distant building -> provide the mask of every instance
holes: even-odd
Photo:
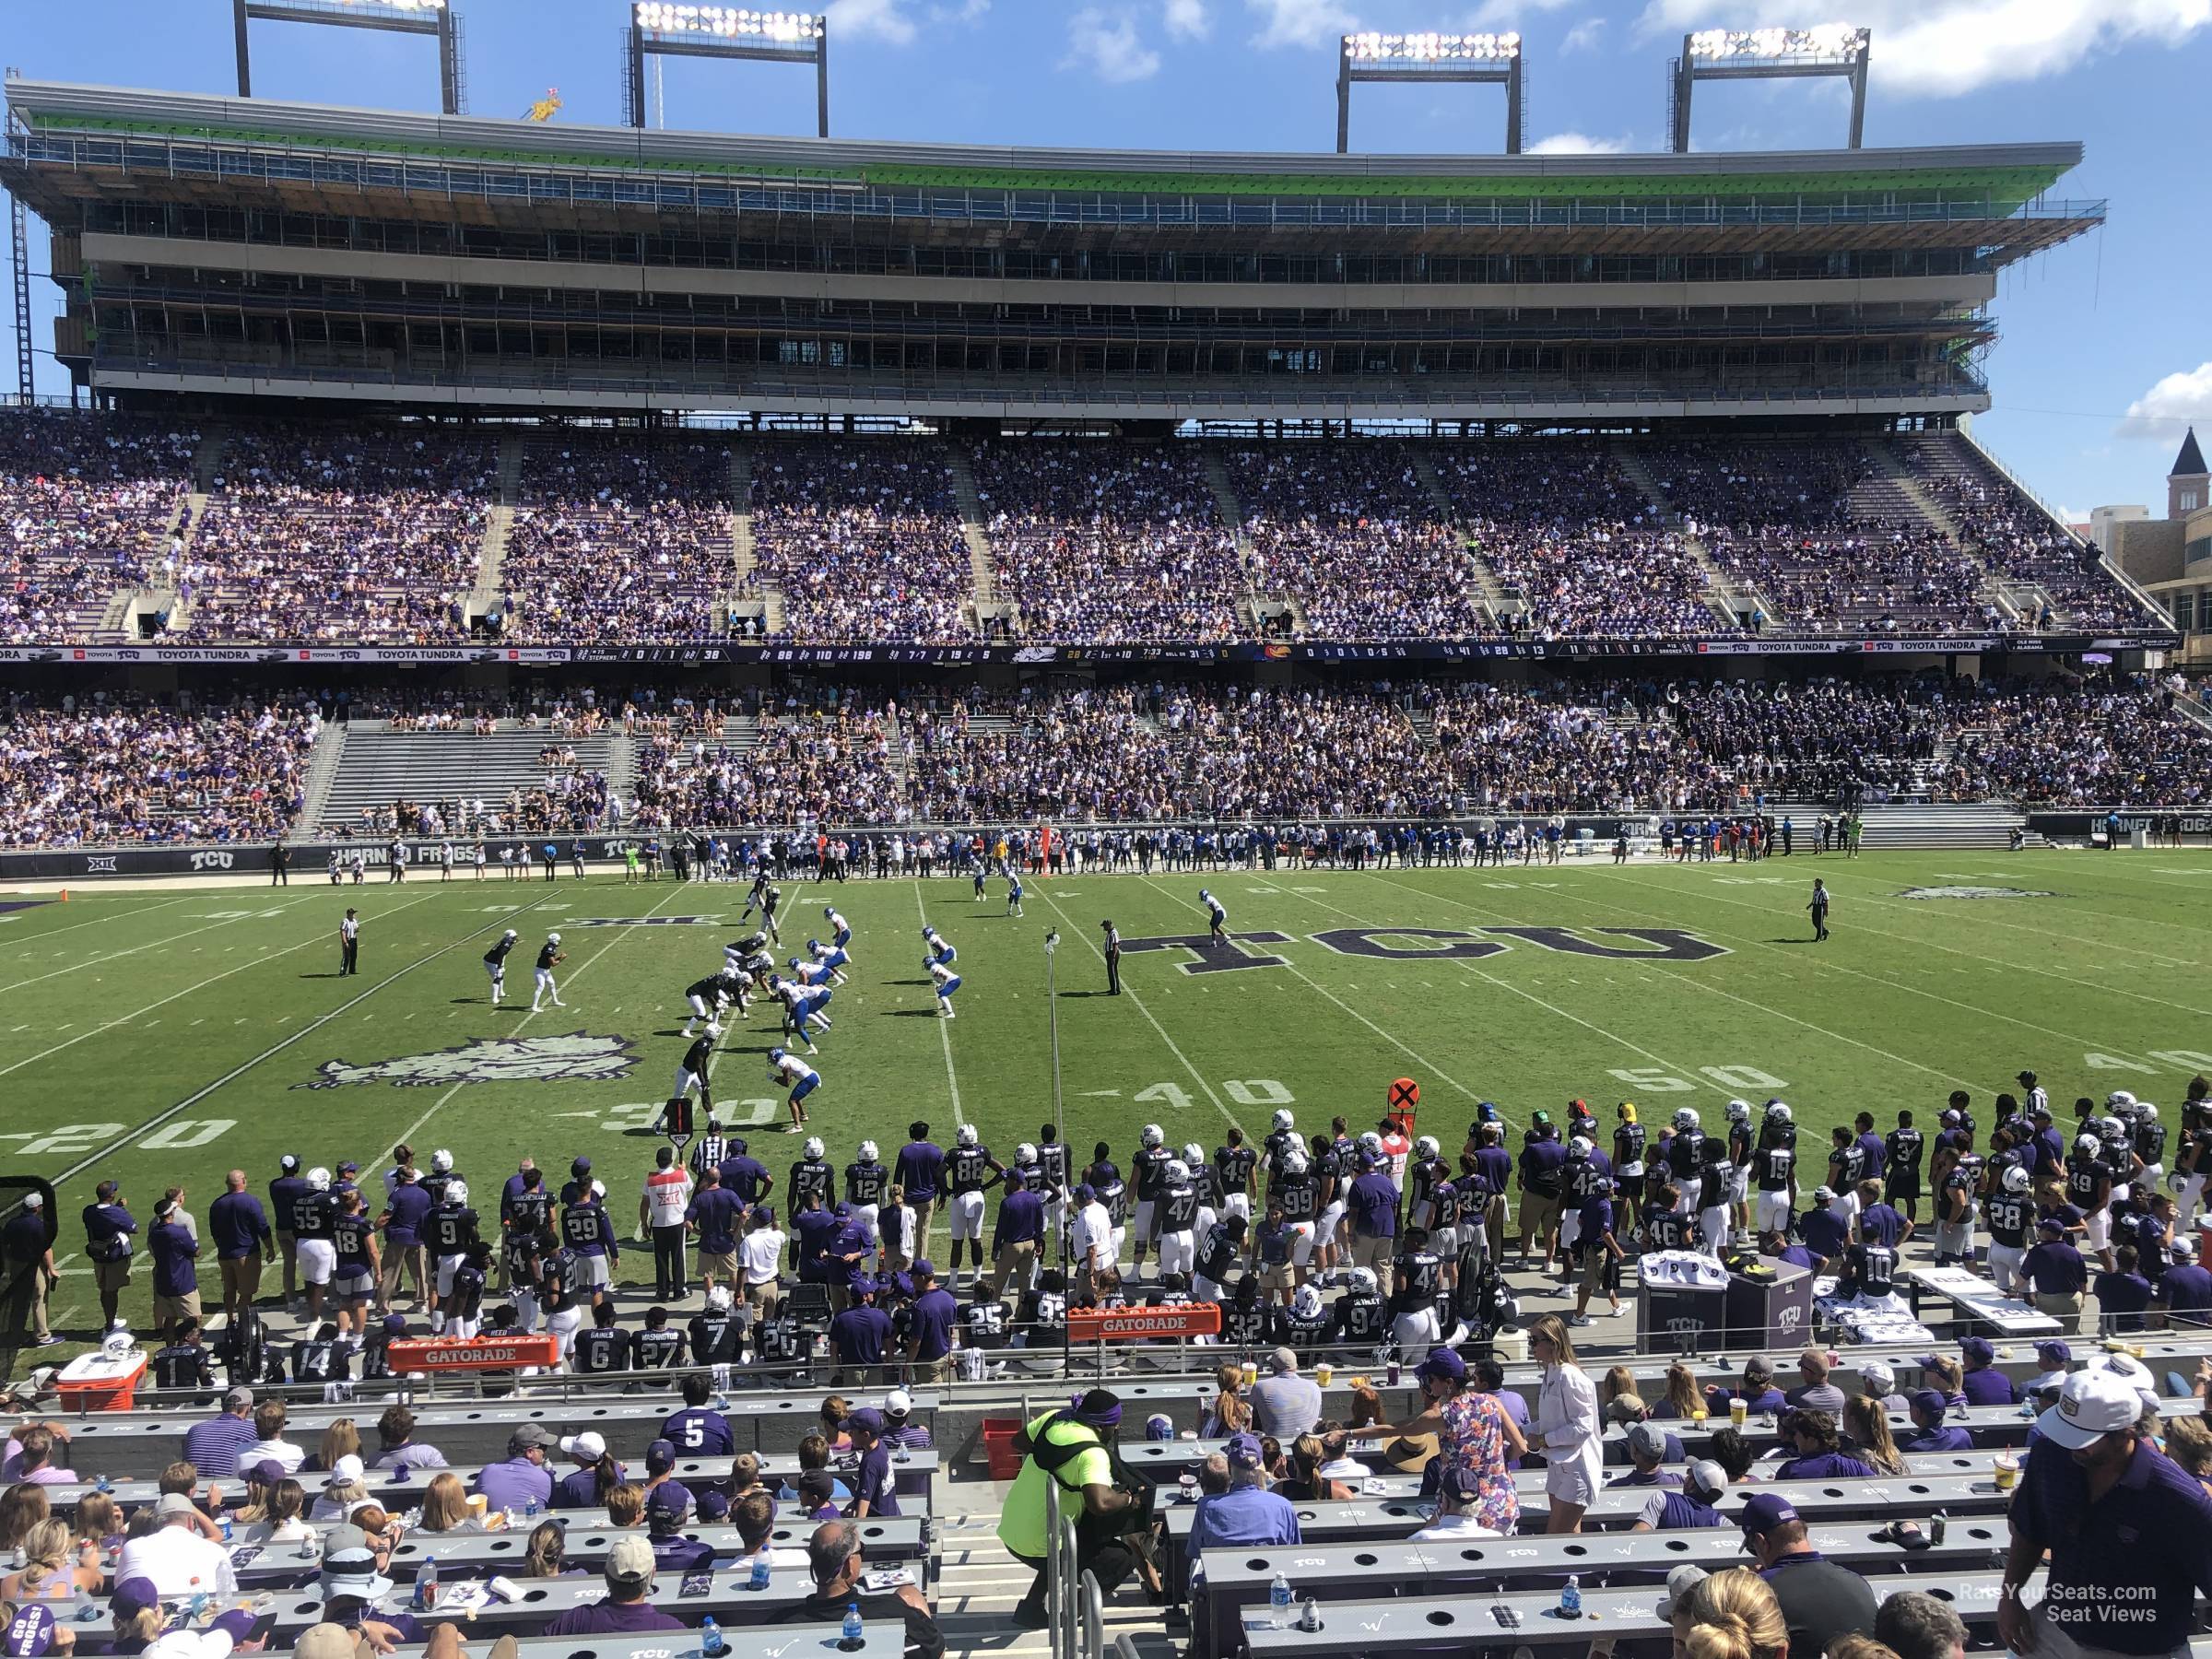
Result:
[[[2212,669],[2212,475],[2193,429],[2189,429],[2168,476],[2167,515],[2158,521],[2140,516],[2141,508],[2101,508],[2092,517],[2112,538],[2095,537],[2115,561],[2166,608],[2185,638],[2176,660],[2183,667]]]
[[[2083,535],[2109,558],[2114,554],[2117,524],[2143,521],[2148,518],[2148,508],[2143,504],[2103,505],[2092,509],[2088,525],[2078,527]]]

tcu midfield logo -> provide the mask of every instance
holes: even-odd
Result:
[[[1312,934],[1309,939],[1338,954],[1393,962],[1484,959],[1508,951],[1512,946],[1481,935],[1505,935],[1556,952],[1628,961],[1697,962],[1729,952],[1684,930],[1666,928],[1571,928],[1541,926],[1495,926],[1474,931],[1409,927],[1344,928]],[[1217,947],[1206,934],[1123,939],[1124,952],[1183,950],[1197,959],[1176,964],[1182,972],[1194,975],[1288,965],[1285,957],[1246,951],[1242,946],[1289,944],[1291,935],[1261,931],[1234,934],[1230,944]],[[1626,948],[1586,935],[1641,940],[1644,948]]]
[[[594,1036],[580,1031],[562,1036],[479,1039],[453,1048],[360,1065],[335,1059],[323,1064],[315,1077],[293,1088],[316,1089],[380,1082],[404,1088],[521,1081],[609,1081],[628,1076],[637,1062],[632,1041],[618,1035]]]

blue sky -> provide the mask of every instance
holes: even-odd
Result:
[[[2164,472],[2191,418],[2212,438],[2212,314],[2204,300],[2212,252],[2202,91],[2212,59],[2212,0],[1646,0],[1642,6],[1559,0],[832,0],[832,131],[843,136],[1149,148],[1323,149],[1333,145],[1334,38],[1347,27],[1519,29],[1525,37],[1529,143],[1554,149],[1649,150],[1664,147],[1665,63],[1686,28],[1847,21],[1873,28],[1876,60],[1865,135],[1869,147],[2079,138],[2088,157],[2057,194],[2110,201],[2109,228],[2015,271],[1995,306],[2003,335],[1989,365],[1996,406],[1978,431],[2046,498],[2081,512],[2100,502],[2145,501],[2162,512]],[[222,0],[79,0],[72,6],[10,6],[1,53],[29,76],[221,93],[234,90],[229,6]],[[550,85],[560,88],[564,123],[618,122],[620,0],[462,0],[471,113],[517,116]],[[265,97],[406,108],[435,107],[435,49],[429,41],[290,25],[253,25],[254,86]],[[805,71],[667,59],[658,99],[670,128],[811,133],[813,78]],[[1494,88],[1360,88],[1352,112],[1355,149],[1483,152],[1501,144],[1503,99]],[[1845,122],[1840,82],[1700,87],[1694,142],[1715,150],[1840,145]],[[52,312],[52,285],[38,282],[33,309]],[[47,358],[41,389],[61,389]]]

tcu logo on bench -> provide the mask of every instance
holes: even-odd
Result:
[[[1777,1318],[1777,1329],[1783,1332],[1794,1330],[1801,1324],[1803,1310],[1795,1306],[1780,1309]]]
[[[190,861],[194,871],[213,868],[228,870],[233,866],[234,854],[229,851],[205,851],[193,853]]]
[[[1705,1329],[1705,1321],[1694,1316],[1677,1316],[1667,1320],[1666,1328],[1671,1335],[1688,1335],[1700,1334]]]

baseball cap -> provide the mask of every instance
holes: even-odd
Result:
[[[1649,1421],[1639,1421],[1630,1428],[1626,1436],[1628,1447],[1632,1457],[1654,1460],[1663,1460],[1665,1450],[1665,1435],[1662,1430]]]
[[[27,1210],[37,1210],[43,1207],[44,1199],[42,1194],[34,1191],[24,1195],[22,1200],[23,1206]]]
[[[347,1160],[339,1163],[336,1167],[336,1172],[341,1175],[358,1173],[359,1169],[358,1161]]]
[[[333,1488],[362,1481],[365,1477],[365,1464],[358,1454],[347,1453],[335,1458],[323,1484],[326,1489]]]
[[[1864,1382],[1878,1384],[1886,1389],[1894,1387],[1896,1380],[1894,1370],[1886,1363],[1877,1360],[1865,1362],[1858,1368],[1859,1374]]]
[[[1816,1200],[1825,1203],[1832,1200],[1835,1196],[1833,1189],[1824,1183],[1816,1188],[1813,1195]]]
[[[728,1519],[731,1507],[728,1495],[718,1488],[710,1487],[697,1495],[695,1505],[697,1516],[701,1522],[720,1522]]]
[[[903,1389],[892,1389],[886,1395],[884,1408],[886,1415],[894,1418],[903,1418],[912,1413],[914,1403],[910,1393]]]
[[[1263,1451],[1258,1438],[1248,1432],[1241,1432],[1230,1438],[1225,1448],[1226,1456],[1231,1467],[1253,1470],[1260,1468],[1263,1463]]]
[[[2065,1230],[2064,1222],[2058,1218],[2047,1217],[2039,1221],[2038,1228],[2039,1235],[2047,1234],[2054,1238],[2063,1236]]]
[[[407,1329],[407,1323],[405,1315],[397,1312],[391,1312],[384,1317],[383,1327],[387,1333],[395,1335],[405,1335]]]
[[[118,1583],[111,1595],[111,1608],[114,1613],[125,1617],[159,1606],[160,1596],[159,1589],[153,1581],[143,1576],[135,1576]]]
[[[294,1659],[354,1659],[357,1642],[353,1632],[335,1622],[324,1622],[311,1627],[300,1634],[291,1651]]]
[[[558,1448],[565,1454],[583,1457],[594,1464],[605,1455],[606,1448],[604,1437],[595,1431],[584,1431],[575,1435],[561,1437]]]
[[[1910,1397],[1910,1406],[1913,1411],[1938,1418],[1943,1417],[1947,1408],[1946,1397],[1936,1390],[1924,1388],[1915,1391]]]
[[[237,1387],[228,1390],[224,1396],[223,1404],[226,1410],[252,1407],[254,1403],[254,1397],[251,1390],[243,1387]]]
[[[533,1422],[521,1425],[512,1431],[510,1438],[511,1448],[536,1447],[542,1449],[556,1447],[558,1443],[556,1437],[541,1425]]]
[[[1455,1350],[1448,1347],[1436,1347],[1414,1370],[1417,1380],[1424,1381],[1440,1379],[1464,1382],[1467,1374],[1465,1361]]]
[[[1684,1486],[1686,1491],[1709,1495],[1716,1499],[1727,1490],[1729,1481],[1724,1468],[1715,1461],[1709,1459],[1690,1461],[1685,1467]]]
[[[38,1659],[52,1648],[55,1633],[54,1620],[49,1609],[33,1602],[23,1606],[8,1623],[0,1637],[0,1651],[12,1659]]]
[[[689,1512],[692,1506],[692,1499],[688,1488],[677,1481],[668,1480],[655,1486],[649,1494],[646,1506],[649,1517],[679,1520]]]
[[[297,1170],[300,1166],[300,1159],[297,1154],[288,1153],[281,1156],[279,1161],[280,1169],[288,1171]]]
[[[817,1470],[804,1471],[793,1485],[802,1499],[816,1506],[831,1500],[834,1495],[835,1479],[828,1470]]]
[[[178,1493],[167,1493],[160,1496],[155,1506],[155,1512],[158,1517],[167,1517],[173,1514],[194,1514],[198,1511],[190,1497]]]
[[[1740,1524],[1747,1539],[1764,1535],[1779,1527],[1799,1520],[1798,1511],[1783,1498],[1770,1491],[1754,1495],[1747,1503],[1740,1517]]]
[[[1446,1470],[1440,1479],[1439,1488],[1441,1496],[1462,1503],[1473,1502],[1479,1500],[1482,1487],[1481,1477],[1474,1467],[1464,1465],[1455,1465]]]
[[[914,1277],[918,1279],[924,1277],[935,1278],[936,1275],[934,1264],[927,1258],[919,1258],[912,1263],[910,1271]]]
[[[676,1459],[676,1448],[671,1441],[665,1439],[656,1439],[649,1444],[645,1454],[648,1471],[656,1474],[671,1468]]]
[[[2039,1433],[2068,1450],[2078,1450],[2112,1432],[2133,1426],[2142,1413],[2142,1400],[2133,1383],[2113,1371],[2092,1369],[2075,1373],[2067,1379],[2056,1405],[2041,1414],[2036,1424]]]
[[[1668,1574],[1664,1593],[1655,1608],[1660,1619],[1671,1621],[1677,1609],[1689,1594],[1710,1575],[1707,1570],[1695,1565],[1684,1564],[1674,1568]]]
[[[652,1546],[648,1540],[633,1532],[620,1535],[609,1550],[604,1573],[608,1580],[637,1583],[648,1583],[653,1575],[655,1563]]]
[[[1991,1363],[1994,1358],[1994,1348],[1987,1339],[1980,1336],[1969,1336],[1961,1341],[1959,1347],[1963,1359],[1983,1364]]]
[[[878,1436],[886,1432],[887,1425],[882,1413],[874,1407],[863,1407],[854,1411],[843,1420],[843,1427],[849,1431],[855,1429]]]
[[[2047,1339],[2034,1344],[2034,1352],[2038,1359],[2048,1369],[2069,1364],[2072,1358],[2069,1344],[2058,1339]]]
[[[266,1486],[273,1487],[288,1477],[282,1463],[273,1458],[265,1458],[249,1466],[242,1466],[240,1471],[241,1477]]]

